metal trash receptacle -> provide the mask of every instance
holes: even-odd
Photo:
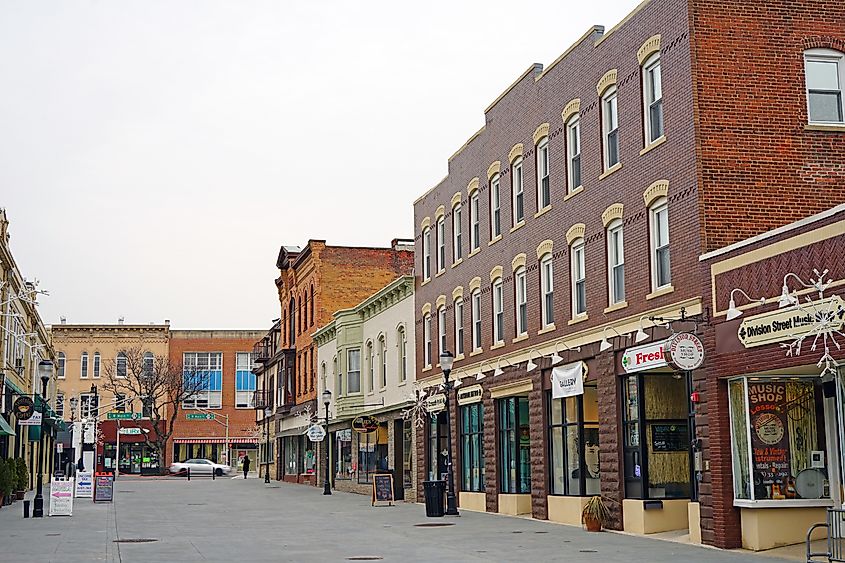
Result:
[[[443,517],[445,514],[445,496],[446,482],[441,480],[423,481],[426,511],[426,517]]]

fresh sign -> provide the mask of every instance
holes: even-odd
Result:
[[[659,367],[664,367],[668,365],[664,353],[664,346],[667,342],[667,340],[657,342],[653,343],[626,349],[622,358],[622,366],[626,373],[634,373]]]

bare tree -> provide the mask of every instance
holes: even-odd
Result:
[[[118,357],[107,362],[104,367],[106,379],[103,387],[112,393],[125,396],[129,405],[141,401],[143,416],[149,419],[152,424],[151,432],[143,434],[145,445],[157,452],[160,472],[164,472],[164,456],[166,445],[174,430],[174,423],[178,415],[179,408],[184,401],[191,399],[206,388],[205,373],[190,366],[187,370],[181,365],[173,362],[166,356],[156,356],[138,346],[118,351]]]

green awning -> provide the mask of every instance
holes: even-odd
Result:
[[[5,380],[5,384],[12,389],[13,393],[17,395],[29,395],[28,393],[24,393],[24,391],[20,388],[7,376]]]
[[[5,419],[3,416],[0,416],[0,435],[13,436],[15,433],[13,429]]]

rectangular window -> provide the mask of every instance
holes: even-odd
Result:
[[[97,403],[98,401],[92,393],[82,393],[80,396],[80,416],[83,418],[89,418],[97,415]]]
[[[599,445],[597,388],[593,386],[585,386],[583,395],[559,399],[549,399],[550,477],[550,492],[556,495],[589,496],[600,494]]]
[[[431,230],[428,228],[423,231],[423,276],[425,280],[430,279],[431,275]]]
[[[484,492],[485,488],[484,471],[483,426],[483,403],[477,403],[460,407],[461,431],[461,491]]]
[[[526,272],[525,268],[519,268],[514,276],[515,282],[515,312],[517,332],[517,336],[527,333],[527,299]]]
[[[580,154],[581,150],[580,143],[580,125],[579,118],[576,116],[570,120],[567,126],[567,139],[568,147],[567,151],[568,165],[568,190],[570,193],[581,186],[581,179]]]
[[[440,307],[438,310],[438,333],[439,341],[438,339],[439,346],[438,353],[441,354],[447,350],[446,331],[446,311],[445,307]]]
[[[470,201],[471,245],[471,251],[474,251],[480,248],[480,241],[479,192],[476,190],[471,196]]]
[[[360,376],[360,372],[361,366],[360,362],[361,350],[356,348],[347,351],[347,367],[348,371],[347,376],[347,393],[361,393]]]
[[[544,328],[554,324],[554,292],[553,269],[552,256],[549,254],[542,259],[540,267],[541,271],[541,290],[542,322]]]
[[[481,292],[477,290],[472,293],[472,327],[473,349],[476,350],[480,350],[482,346],[481,333],[482,328],[481,319]]]
[[[437,272],[442,272],[445,268],[445,220],[441,217],[437,222],[436,226],[437,230],[436,237],[437,235]]]
[[[624,278],[624,261],[623,230],[621,221],[617,221],[608,228],[608,251],[609,299],[611,305],[625,301]]]
[[[499,428],[499,448],[500,454],[499,463],[500,489],[501,493],[522,494],[531,493],[530,446],[530,437],[528,403],[527,397],[510,397],[497,401]]]
[[[573,317],[586,314],[586,294],[585,271],[585,251],[583,238],[572,244],[572,260],[571,264],[573,312]]]
[[[836,51],[825,49],[815,49],[805,54],[805,71],[808,105],[809,121],[817,123],[833,123],[840,124],[845,122],[843,115],[845,111],[843,104],[843,81],[845,81],[845,55]]]
[[[670,266],[669,241],[668,207],[665,201],[651,207],[652,262],[653,287],[656,289],[667,286],[671,283]]]
[[[524,185],[523,176],[522,159],[518,158],[513,164],[512,169],[512,189],[513,193],[512,212],[512,218],[513,226],[515,226],[524,220]]]
[[[236,354],[236,408],[254,408],[254,392],[256,389],[256,375],[252,373],[252,354],[248,352],[240,352]]]
[[[84,352],[81,356],[81,365],[80,378],[84,379],[88,378],[88,353]]]
[[[407,342],[405,336],[405,332],[404,328],[401,328],[398,333],[399,366],[400,382],[406,381],[407,377]]]
[[[367,390],[369,391],[373,391],[375,387],[374,383],[375,381],[375,357],[372,342],[367,342],[367,351],[366,358],[368,363],[367,366],[368,379],[367,381],[368,385]]]
[[[424,318],[423,325],[424,356],[424,363],[426,367],[430,367],[432,364],[432,344],[431,337],[432,339],[431,326],[431,315],[427,314]]]
[[[222,352],[185,352],[183,356],[183,375],[185,388],[191,391],[191,396],[183,402],[183,408],[197,408],[214,409],[222,407]]]
[[[501,235],[501,205],[500,182],[500,178],[499,174],[495,174],[491,180],[490,185],[491,219],[491,240]]]
[[[463,324],[463,300],[459,298],[454,303],[455,340],[455,355],[460,356],[464,354],[463,337],[464,333]]]
[[[603,142],[605,165],[605,170],[609,169],[619,163],[618,142],[618,121],[617,92],[614,86],[602,99]]]
[[[116,359],[116,377],[121,378],[127,377],[127,357],[123,352],[119,352]],[[98,377],[99,354],[95,354],[94,359],[95,377]]]
[[[548,137],[541,140],[537,147],[537,201],[538,211],[550,205],[551,201],[550,196],[549,157]]]
[[[453,245],[453,262],[457,262],[463,258],[462,249],[462,206],[459,204],[452,209]]]
[[[66,355],[61,351],[58,355],[57,368],[57,378],[62,379],[66,377],[65,373],[66,359]]]
[[[655,55],[651,59],[647,60],[643,67],[643,86],[644,98],[646,145],[652,143],[662,136],[664,132],[663,122],[661,69],[659,57]]]
[[[101,357],[99,353],[95,353],[93,357],[93,378],[100,378],[101,372]],[[126,377],[126,360],[124,355],[123,367],[123,371],[121,376],[120,373],[120,365],[118,362],[118,377]]]
[[[385,342],[383,335],[379,340],[379,348],[380,370],[380,384],[381,388],[386,387],[387,381],[387,358]]]
[[[504,342],[504,325],[503,288],[502,279],[497,279],[493,285],[493,302],[494,324],[494,343],[498,344]]]

